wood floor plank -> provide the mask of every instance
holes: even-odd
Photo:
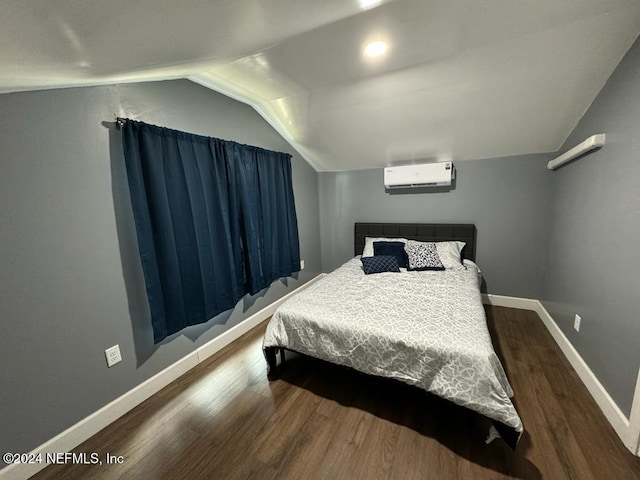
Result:
[[[602,433],[588,442],[582,442],[579,447],[587,462],[594,478],[603,478],[609,477],[623,480],[636,478],[627,459],[626,450],[598,407],[567,360],[556,347],[550,334],[537,320],[536,313],[528,312],[521,321],[534,326],[531,330],[538,337],[532,349],[541,365],[554,368],[544,368],[546,380],[543,384],[548,385],[562,412],[568,428],[577,439],[592,434],[595,426]],[[600,459],[603,455],[611,459],[604,467]],[[629,458],[639,460],[636,456]],[[584,392],[578,396],[576,392]]]
[[[529,439],[526,457],[539,466],[542,473],[557,475],[561,478],[604,478],[599,471],[594,471],[593,458],[585,454],[584,445],[594,441],[584,442],[584,430],[575,430],[567,414],[567,405],[573,401],[565,394],[557,396],[557,386],[549,378],[554,379],[554,372],[561,371],[568,375],[575,374],[546,329],[535,313],[507,308],[494,308],[487,311],[489,324],[496,323],[491,332],[495,342],[499,343],[505,368],[516,393],[514,401],[523,421]],[[579,382],[571,384],[573,391],[572,398],[577,397],[593,402],[584,386]],[[580,422],[588,431],[592,426],[585,422]],[[632,474],[628,468],[623,476]],[[597,417],[604,418],[598,409]]]
[[[258,436],[263,425],[273,414],[274,409],[268,400],[261,397],[259,403],[251,405],[246,415],[232,426],[230,431],[226,428],[215,429],[202,436],[199,447],[190,455],[185,457],[175,465],[172,471],[177,479],[181,473],[186,478],[239,478],[240,474],[248,477],[257,475],[257,465],[264,469],[265,477],[276,474],[276,469],[254,457],[255,440]],[[249,457],[252,462],[246,462]]]
[[[269,382],[261,346],[264,323],[189,372],[78,447],[75,452],[122,455],[125,462],[115,465],[52,465],[36,475],[36,479],[239,479],[282,480],[291,479],[362,480],[461,479],[640,480],[640,459],[627,452],[538,317],[532,312],[487,306],[487,320],[494,344],[515,392],[514,402],[526,429],[515,453],[499,439],[486,446],[484,442],[490,423],[488,419],[408,385],[363,374],[300,355],[289,355],[279,378]]]
[[[358,467],[357,462],[353,462],[353,458],[358,458],[367,438],[370,434],[370,427],[375,420],[372,414],[361,409],[363,398],[351,395],[351,400],[342,405],[334,400],[322,402],[317,411],[322,413],[325,418],[332,418],[335,425],[332,438],[323,457],[314,459],[314,463],[318,468],[316,476],[311,478],[320,478],[330,480],[336,478],[355,478],[355,471]],[[356,395],[360,390],[357,386],[351,390]]]
[[[416,408],[407,411],[403,422],[404,426],[400,429],[397,444],[397,449],[392,467],[392,474],[389,478],[398,479],[417,480],[430,477],[437,478],[456,478],[457,474],[456,454],[451,450],[443,447],[438,440],[438,435],[433,427],[434,421],[419,422],[421,414]],[[430,432],[425,435],[417,434],[414,425],[420,430]]]
[[[320,401],[319,397],[307,392],[301,391],[292,407],[284,414],[276,413],[269,420],[265,426],[265,434],[259,439],[259,444],[255,451],[256,458],[278,470],[288,457],[295,446],[300,432],[312,416]]]
[[[327,467],[321,462],[325,459],[336,428],[335,421],[317,413],[313,413],[307,422],[303,425],[291,446],[286,457],[280,465],[278,471],[278,478],[287,479],[318,478],[320,470]]]

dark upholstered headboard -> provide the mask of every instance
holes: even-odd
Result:
[[[366,237],[404,238],[413,240],[429,242],[448,241],[462,241],[467,243],[462,253],[464,258],[475,261],[476,249],[476,229],[474,224],[431,224],[409,223],[355,223],[354,236],[354,247],[355,255],[360,255],[363,251]]]

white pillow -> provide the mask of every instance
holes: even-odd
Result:
[[[421,242],[413,240],[408,240],[407,242],[414,244],[429,243],[435,244],[437,254],[445,270],[465,270],[466,266],[462,263],[461,254],[462,250],[466,244],[465,242],[456,241],[442,242]]]
[[[392,242],[390,241],[401,242],[406,244],[408,240],[404,238],[395,238],[373,237],[365,237],[365,245],[363,250],[362,257],[370,257],[374,256],[374,248],[373,243],[379,241],[387,241]]]
[[[436,249],[439,257],[446,270],[464,270],[467,268],[462,264],[461,255],[462,250],[466,244],[465,242],[455,241],[449,242],[436,242]]]

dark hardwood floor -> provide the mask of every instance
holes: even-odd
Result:
[[[188,373],[74,450],[123,456],[122,464],[49,466],[33,478],[42,479],[331,479],[509,479],[640,479],[640,460],[626,450],[534,312],[487,306],[488,321],[495,344],[516,394],[514,400],[526,429],[515,453],[500,439],[484,445],[490,422],[485,418],[407,385],[365,375],[302,356],[291,356],[280,378],[269,383],[261,350],[263,324]]]

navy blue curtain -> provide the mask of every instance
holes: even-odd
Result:
[[[290,156],[286,154],[279,154],[261,149],[227,142],[226,147],[228,157],[236,170],[235,179],[240,209],[240,219],[245,247],[243,258],[246,275],[248,292],[254,294],[266,287],[275,279],[286,276],[299,269],[300,260],[299,256],[297,224],[292,186]]]
[[[155,344],[187,326],[205,322],[220,313],[233,307],[245,293],[255,294],[279,277],[288,276],[299,269],[299,243],[291,177],[290,155],[213,138],[194,135],[133,121],[125,120],[123,126],[123,146],[140,253],[152,319]]]

